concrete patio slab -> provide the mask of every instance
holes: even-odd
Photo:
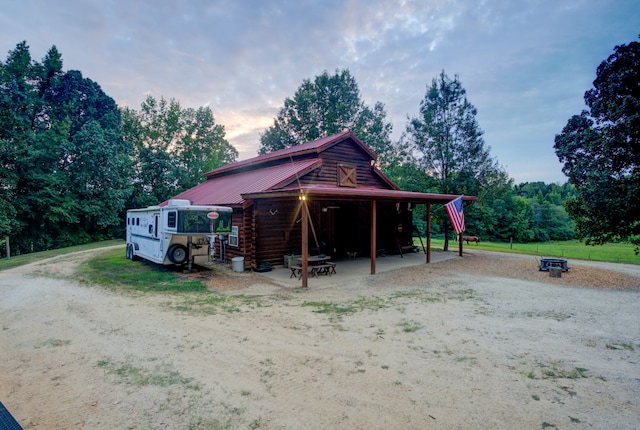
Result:
[[[370,258],[359,257],[354,259],[341,259],[333,260],[336,264],[336,273],[329,276],[323,274],[316,277],[309,276],[308,283],[309,288],[343,284],[357,278],[368,276],[376,276],[370,274]],[[389,255],[376,258],[376,273],[381,273],[402,268],[426,264],[426,255],[422,252],[410,253],[402,255]],[[291,270],[282,266],[276,266],[269,272],[259,274],[284,287],[291,288],[301,287],[301,279],[291,278]],[[459,258],[457,251],[441,252],[432,249],[430,265],[453,258]]]

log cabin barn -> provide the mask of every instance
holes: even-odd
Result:
[[[376,167],[377,155],[349,130],[338,134],[223,166],[205,174],[206,181],[174,197],[188,200],[197,205],[216,205],[233,207],[232,232],[227,241],[226,251],[228,258],[243,256],[245,267],[256,269],[266,262],[273,266],[284,264],[284,255],[302,255],[302,284],[306,286],[306,255],[326,254],[338,259],[356,255],[371,258],[371,273],[375,274],[375,258],[380,255],[407,252],[413,249],[413,235],[412,210],[417,204],[427,204],[429,215],[431,204],[444,204],[459,196],[402,191]],[[430,262],[429,246],[426,246],[426,263]],[[465,196],[464,201],[474,201],[475,197]]]

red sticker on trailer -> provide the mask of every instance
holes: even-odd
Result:
[[[211,219],[218,219],[219,215],[219,213],[217,212],[209,212],[207,215],[208,218]]]

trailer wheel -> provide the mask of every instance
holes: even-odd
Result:
[[[177,265],[184,264],[187,259],[187,251],[185,246],[178,244],[173,244],[168,250],[168,256],[171,262]]]

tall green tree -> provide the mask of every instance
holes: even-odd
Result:
[[[12,250],[19,252],[27,252],[75,244],[115,235],[119,232],[120,214],[130,191],[128,184],[128,146],[122,138],[120,127],[120,115],[115,102],[102,91],[97,83],[83,77],[79,71],[62,71],[62,54],[53,46],[40,64],[32,60],[26,42],[17,45],[0,67],[0,160],[3,168],[0,197],[4,202],[0,225],[11,238]]]
[[[203,174],[211,170],[236,160],[238,152],[226,139],[223,125],[216,124],[210,107],[190,108],[183,109],[175,99],[167,100],[162,97],[158,100],[149,95],[138,110],[127,108],[122,109],[123,127],[126,139],[132,142],[134,149],[132,156],[135,172],[132,178],[134,191],[127,207],[143,207],[160,203],[181,192],[196,185],[204,180]]]
[[[183,189],[191,188],[204,180],[203,174],[225,164],[235,161],[238,156],[238,151],[226,140],[224,126],[215,123],[212,110],[208,107],[190,108],[182,110],[183,138],[176,143],[173,148],[179,171],[180,185]]]
[[[640,84],[640,42],[635,41],[625,45],[616,46],[613,53],[598,66],[594,87],[585,93],[584,98],[588,109],[570,118],[560,134],[556,136],[554,148],[559,159],[564,164],[563,171],[575,187],[578,197],[567,201],[566,209],[576,222],[576,231],[579,237],[586,239],[587,244],[597,245],[610,241],[631,239],[637,255],[640,245]]]
[[[18,165],[22,157],[28,154],[28,143],[32,138],[33,134],[31,127],[34,117],[32,104],[35,99],[32,85],[28,84],[34,79],[31,56],[26,41],[17,45],[15,49],[9,52],[6,62],[0,62],[0,236],[4,237],[12,234],[21,227],[16,217],[15,199],[19,177]]]
[[[431,179],[436,192],[447,194],[458,194],[475,195],[481,198],[483,194],[494,191],[511,183],[506,173],[490,155],[490,148],[486,146],[482,137],[483,133],[476,120],[477,109],[466,99],[466,91],[456,75],[452,80],[443,71],[433,80],[420,104],[419,115],[409,119],[404,139],[408,152],[414,157],[414,161]],[[465,211],[465,220],[468,226],[473,224],[472,211]],[[445,236],[445,250],[448,250],[448,240],[449,224],[445,222],[444,226]],[[436,217],[442,220],[447,215],[442,210]]]
[[[391,123],[386,120],[386,114],[383,103],[376,102],[372,108],[366,105],[362,100],[356,80],[347,69],[341,71],[337,70],[332,76],[326,71],[313,80],[305,79],[292,98],[286,98],[273,124],[261,136],[260,154],[286,148],[331,135],[349,129],[383,159],[390,146]]]

